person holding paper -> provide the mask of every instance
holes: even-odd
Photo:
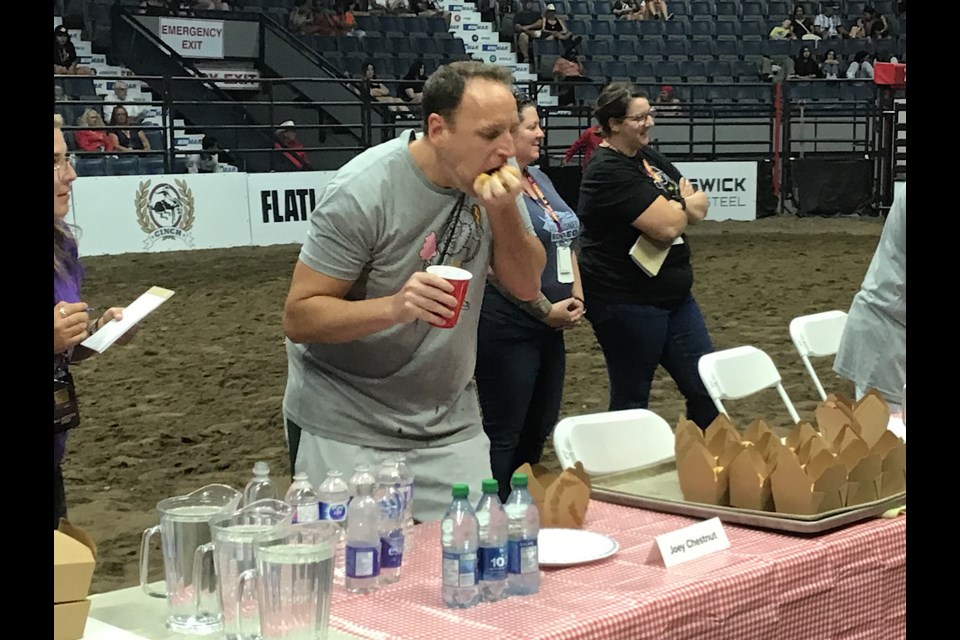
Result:
[[[860,288],[852,301],[834,362],[834,371],[854,383],[857,401],[871,388],[875,389],[884,397],[893,413],[899,412],[906,378],[906,182],[896,184],[894,198],[883,227],[879,242]]]
[[[406,131],[393,140],[368,149],[342,167],[324,189],[310,218],[308,233],[293,274],[283,316],[289,371],[283,405],[293,470],[306,473],[316,486],[332,467],[348,474],[357,463],[375,464],[386,451],[404,451],[417,481],[413,513],[418,520],[440,520],[449,504],[449,488],[453,478],[477,486],[490,475],[489,440],[484,433],[473,380],[479,313],[489,268],[506,291],[520,300],[537,299],[546,255],[521,208],[519,172],[507,162],[515,155],[513,134],[519,125],[509,69],[472,60],[444,65],[429,77],[423,89],[424,132]],[[472,273],[458,321],[451,329],[437,328],[454,315],[453,284],[425,270],[434,265],[451,265]]]
[[[718,413],[697,371],[699,357],[714,350],[700,309],[692,294],[693,275],[685,230],[688,224],[697,224],[706,217],[709,201],[704,193],[694,188],[669,160],[648,146],[655,113],[646,94],[630,82],[613,82],[602,90],[594,110],[605,140],[598,146],[584,172],[577,211],[581,222],[579,265],[583,281],[586,315],[603,350],[610,382],[609,410],[647,408],[652,380],[658,365],[665,367],[686,399],[687,417],[705,429]]]
[[[490,457],[493,476],[498,482],[501,500],[505,501],[510,492],[510,477],[523,463],[538,464],[547,437],[558,420],[565,377],[565,348],[563,330],[578,325],[584,313],[583,295],[572,245],[579,233],[579,222],[575,214],[559,195],[549,177],[531,164],[538,159],[544,134],[535,102],[524,94],[518,92],[515,96],[521,126],[515,135],[516,159],[523,173],[524,202],[533,227],[546,252],[547,260],[541,279],[540,294],[533,303],[519,301],[504,290],[495,279],[488,279],[480,315],[476,377],[484,429],[490,440]]]
[[[91,319],[88,306],[80,297],[83,270],[78,258],[77,243],[65,221],[70,207],[71,185],[77,177],[73,156],[69,155],[62,131],[62,117],[54,114],[54,358],[54,509],[53,528],[57,528],[61,517],[66,515],[65,491],[61,465],[64,455],[68,430],[78,425],[80,420],[75,389],[69,365],[94,353],[79,344],[113,319],[121,319],[123,309],[109,308],[99,318]],[[133,336],[127,333],[126,340]]]

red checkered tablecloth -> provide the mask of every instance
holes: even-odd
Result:
[[[368,640],[458,640],[485,639],[538,640],[596,639],[609,640],[738,640],[897,639],[906,637],[906,518],[874,519],[814,537],[791,535],[724,524],[731,548],[666,570],[661,561],[647,561],[655,536],[693,524],[694,519],[591,501],[585,528],[612,536],[621,547],[615,556],[592,564],[542,570],[541,591],[536,595],[510,598],[464,610],[446,609],[441,599],[439,522],[417,527],[415,548],[404,560],[402,580],[370,595],[351,595],[338,586],[331,606],[331,627]]]

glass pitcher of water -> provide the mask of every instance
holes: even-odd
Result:
[[[146,529],[143,534],[140,555],[140,586],[149,596],[167,599],[168,606],[166,628],[181,633],[200,634],[214,632],[220,628],[221,620],[220,608],[216,597],[212,566],[200,575],[206,580],[195,583],[197,572],[193,569],[197,548],[211,541],[210,519],[223,512],[235,512],[242,497],[242,493],[226,485],[212,484],[186,495],[161,500],[157,505],[161,524]],[[149,585],[148,574],[150,541],[158,531],[162,537],[166,592],[155,592]]]
[[[251,583],[256,581],[255,598],[259,606],[260,634],[261,640],[327,640],[336,550],[341,530],[333,521],[315,521],[292,524],[282,524],[256,536],[254,543],[255,568],[243,572],[237,582],[235,602],[244,602],[245,592],[250,591]]]
[[[222,640],[260,640],[259,614],[256,600],[249,596],[238,602],[237,582],[242,572],[255,568],[254,539],[259,534],[267,532],[277,525],[290,523],[292,511],[288,504],[271,498],[253,502],[242,509],[228,515],[221,514],[210,521],[213,541],[197,548],[194,563],[194,584],[202,584],[205,565],[204,554],[213,553],[220,607],[222,614]]]

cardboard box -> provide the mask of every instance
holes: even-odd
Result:
[[[879,393],[871,389],[858,403],[839,395],[830,396],[816,408],[817,426],[804,422],[795,426],[782,443],[762,420],[753,421],[741,436],[736,426],[722,414],[702,433],[691,421],[681,418],[675,430],[675,449],[680,488],[686,501],[722,506],[808,515],[871,502],[905,491],[906,443],[887,429],[890,409]]]
[[[591,482],[581,463],[577,462],[575,468],[567,468],[558,476],[541,464],[533,465],[525,464],[514,472],[526,474],[528,479],[528,489],[540,512],[541,528],[582,528],[589,503],[591,491]]]
[[[73,526],[65,520],[61,520],[59,529],[54,531],[54,640],[78,640],[82,638],[91,602],[87,598],[95,565],[96,547],[91,538],[82,529]]]

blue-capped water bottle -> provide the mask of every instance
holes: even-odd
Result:
[[[380,584],[396,583],[400,577],[405,541],[402,527],[403,507],[403,496],[393,481],[396,471],[393,460],[388,458],[382,462],[378,479],[379,483],[374,496],[380,510],[380,533],[381,552],[380,557],[381,563]]]
[[[514,474],[512,478],[512,489],[505,506],[508,519],[508,591],[510,595],[525,595],[538,593],[540,585],[540,576],[538,556],[538,538],[540,522],[539,511],[527,488],[528,480],[526,474]]]
[[[482,483],[482,496],[477,504],[476,511],[479,527],[479,582],[483,601],[497,601],[507,596],[508,530],[507,516],[498,494],[498,482],[494,479],[485,479]]]
[[[348,591],[355,593],[370,593],[377,589],[380,572],[380,510],[373,496],[374,484],[367,482],[357,484],[357,494],[351,502],[348,511],[346,534],[346,565],[345,586]]]
[[[458,608],[472,607],[481,601],[481,596],[478,584],[478,571],[479,525],[474,510],[468,501],[469,487],[465,484],[454,484],[452,488],[453,500],[441,523],[442,565],[442,598],[447,607]]]

